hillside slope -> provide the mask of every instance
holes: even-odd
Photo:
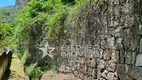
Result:
[[[7,6],[5,7],[1,7],[0,10],[0,23],[13,23],[15,17],[16,11],[15,11],[13,6]]]

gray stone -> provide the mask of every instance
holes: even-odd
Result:
[[[107,74],[107,79],[109,80],[113,80],[114,78],[114,73],[110,72]]]
[[[88,72],[87,72],[90,77],[92,74],[92,68],[89,67],[88,70]]]
[[[127,50],[129,46],[130,48],[129,43],[131,41],[128,41],[128,37],[126,32],[129,32],[129,28],[128,30],[124,31],[123,30],[121,34],[124,34],[122,35],[123,39],[122,42],[124,49],[126,49]]]
[[[114,44],[115,38],[113,37],[109,38],[107,40],[107,47],[111,49],[114,49]]]
[[[119,57],[120,51],[115,51],[115,61],[113,62],[119,63],[120,61],[120,57],[119,59],[120,55]]]
[[[140,40],[140,36],[136,35],[135,34],[132,40],[131,39],[130,49],[134,51],[138,51],[138,48],[141,52],[141,49],[139,49],[139,44],[141,47]]]
[[[137,54],[136,58],[136,62],[135,66],[142,66],[142,53],[138,53],[140,54]]]
[[[111,21],[109,26],[111,27],[115,26],[114,27],[118,25],[119,23],[115,21]]]
[[[111,60],[112,52],[112,50],[105,50],[103,54],[103,59],[106,60]]]
[[[101,71],[102,70],[97,68],[97,79],[100,79],[102,75]]]
[[[140,41],[140,45],[139,52],[142,52],[142,38]]]
[[[88,80],[92,80],[92,79],[91,75],[88,79]]]
[[[117,68],[116,69],[118,73],[127,74],[128,72],[128,66],[125,64],[117,64]]]
[[[133,78],[127,75],[123,74],[118,74],[118,75],[120,79],[121,80],[133,80]]]
[[[120,31],[121,27],[119,27],[113,31],[115,32],[113,33],[120,33]]]
[[[117,37],[121,37],[121,34],[119,33],[115,33],[115,35],[113,36]]]
[[[98,65],[97,68],[102,69],[105,67],[105,61],[100,59],[97,60]]]
[[[142,67],[139,67],[129,66],[129,73],[128,74],[134,78],[136,80],[142,80]]]
[[[104,50],[100,49],[99,50],[100,53],[99,58],[102,58],[103,56],[103,51]]]
[[[132,58],[131,56],[132,60],[132,64],[135,64],[136,59],[136,55],[137,53],[136,52],[132,52]]]
[[[115,48],[117,50],[119,50],[123,49],[122,42],[122,38],[118,38],[116,41]]]
[[[59,69],[60,72],[64,72],[67,73],[72,72],[71,68],[69,66],[62,64]]]
[[[142,25],[139,25],[139,35],[142,35]]]
[[[90,63],[90,67],[95,67],[96,65],[96,59],[92,59]]]
[[[100,51],[99,50],[95,50],[93,51],[94,57],[95,59],[97,57],[98,59],[100,55]]]
[[[124,63],[124,60],[125,56],[124,58],[125,52],[124,50],[120,50],[120,58],[119,56],[120,60],[120,63]]]
[[[88,78],[86,74],[82,80],[88,80]]]
[[[111,61],[106,61],[105,68],[109,71],[113,71],[114,72],[116,68],[116,66],[115,62]]]
[[[90,54],[89,57],[89,58],[93,58],[94,56],[94,54],[92,53],[88,53]]]
[[[117,62],[117,61],[119,58],[119,53],[115,53],[117,52],[114,50],[112,50],[111,61],[116,62]]]
[[[105,78],[107,77],[107,75],[108,71],[106,70],[105,69],[101,76]]]
[[[125,59],[125,63],[128,64],[132,64],[132,59],[131,55],[132,57],[132,52],[129,51],[129,53],[128,51]]]
[[[76,71],[73,71],[73,73],[76,77],[78,75],[78,71],[74,70]]]
[[[101,43],[101,48],[104,49],[106,48],[106,44],[107,45],[105,40],[102,40]]]
[[[82,80],[83,78],[84,77],[82,73],[79,73],[79,76]]]
[[[116,78],[115,76],[113,80],[118,80],[117,76]]]
[[[92,76],[93,78],[97,78],[97,75],[96,77],[97,73],[96,69],[93,69],[92,72]]]

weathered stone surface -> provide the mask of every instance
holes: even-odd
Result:
[[[101,78],[102,75],[101,70],[102,69],[97,69],[97,79]]]
[[[136,35],[134,37],[130,42],[131,42],[130,45],[130,49],[134,51],[138,51],[139,46],[140,42],[140,36]]]
[[[99,56],[97,57],[102,58],[103,58],[103,50],[101,49],[99,49]]]
[[[131,57],[133,66],[134,65],[136,61],[136,57],[137,53],[136,52],[132,52],[132,56]]]
[[[96,59],[92,59],[90,63],[90,67],[94,67],[92,68],[96,67],[96,61],[97,63]]]
[[[139,35],[142,35],[142,25],[139,25]]]
[[[120,38],[121,36],[120,32],[121,28],[119,26],[118,28],[114,30],[115,35],[114,33],[115,38]]]
[[[133,80],[133,78],[127,75],[123,74],[118,74],[120,79],[121,80]]]
[[[120,63],[124,63],[124,60],[125,56],[124,58],[125,54],[125,51],[124,50],[120,50]]]
[[[114,72],[116,68],[116,64],[112,61],[106,61],[105,68],[109,71],[113,71]]]
[[[140,45],[139,52],[142,52],[142,38],[140,41]]]
[[[142,53],[138,53],[140,54],[137,54],[136,58],[136,62],[135,66],[142,66]]]
[[[128,66],[125,64],[117,64],[117,69],[116,69],[118,73],[127,74],[128,72]]]
[[[106,60],[111,60],[112,54],[113,51],[111,50],[105,50],[103,54],[103,59]]]
[[[129,69],[129,73],[127,73],[135,79],[138,80],[142,80],[142,67],[129,66],[128,65]]]
[[[92,74],[92,68],[89,67],[88,70],[88,72],[87,72],[90,77]]]
[[[122,37],[123,37],[122,43],[125,50],[126,48],[126,50],[130,47],[129,44],[130,41],[129,41],[127,33],[123,30],[122,33],[123,31],[122,35],[123,33]]]
[[[122,38],[118,38],[117,40],[116,38],[115,49],[118,50],[122,50],[123,49],[122,42]]]
[[[84,77],[82,73],[79,73],[79,78],[83,79],[83,77]]]
[[[93,69],[92,72],[92,76],[93,78],[97,78],[97,73],[96,69]]]
[[[104,49],[107,47],[107,44],[105,40],[102,40],[101,43],[101,48]]]
[[[115,76],[113,80],[118,80],[117,76],[116,78]]]
[[[74,70],[76,71],[73,71],[73,73],[76,77],[78,75],[78,71]]]
[[[132,52],[131,53],[130,51],[126,53],[125,62],[127,64],[132,64],[132,58],[131,60]]]
[[[107,47],[111,49],[114,49],[114,44],[115,38],[113,37],[109,38],[107,40]]]
[[[107,77],[107,75],[108,71],[106,70],[105,69],[101,76],[105,78]]]
[[[102,69],[105,67],[105,61],[100,59],[97,60],[98,65],[97,68]]]
[[[109,80],[113,80],[114,78],[114,73],[110,72],[107,74],[107,79]]]
[[[115,53],[117,52],[114,50],[112,50],[111,61],[117,62],[119,58],[119,53]]]
[[[115,54],[115,60],[113,60],[114,62],[119,63],[120,61],[120,55],[119,57],[120,51],[117,51],[116,49]]]
[[[71,72],[71,68],[69,66],[65,65],[61,65],[59,69],[60,72],[64,72],[67,73]]]
[[[88,80],[92,80],[92,79],[91,75],[88,79]]]
[[[89,3],[92,5],[88,8],[89,13],[92,13],[88,15],[88,24],[84,23],[87,25],[77,27],[82,29],[79,29],[84,31],[80,31],[78,32],[83,32],[81,33],[77,33],[78,31],[74,31],[72,30],[74,29],[76,30],[77,28],[69,25],[71,35],[75,32],[78,34],[73,35],[78,37],[74,39],[76,39],[81,38],[78,40],[79,45],[86,45],[91,44],[93,45],[98,44],[99,46],[99,50],[96,54],[96,52],[92,53],[96,55],[89,54],[80,56],[79,57],[83,58],[85,57],[87,59],[83,59],[84,61],[83,63],[86,61],[90,61],[89,62],[85,64],[83,64],[79,63],[80,65],[74,70],[78,71],[77,75],[81,75],[84,69],[84,72],[87,73],[82,75],[84,76],[82,80],[132,80],[142,80],[141,75],[142,77],[142,69],[138,66],[142,66],[142,62],[141,55],[137,55],[137,59],[136,56],[136,52],[142,52],[142,41],[141,39],[141,44],[139,44],[139,39],[142,35],[137,33],[139,33],[139,27],[137,23],[137,19],[136,21],[134,21],[135,17],[133,14],[134,9],[137,10],[136,8],[132,9],[132,7],[135,7],[138,3],[136,2],[137,4],[133,6],[133,2],[136,0],[124,0],[126,1],[120,0],[109,0],[110,2],[109,1],[110,6],[112,9],[109,14],[110,16],[106,13],[105,12],[106,11],[108,6],[104,5],[103,0],[100,0],[100,4],[94,5],[97,3]],[[99,8],[104,11],[99,13],[99,17],[97,12]],[[71,43],[77,41],[75,40],[71,40],[73,41],[68,41],[72,44],[74,43]],[[82,17],[83,15],[82,14],[77,20],[84,18]],[[84,67],[84,65],[87,65],[87,68]],[[94,9],[92,11],[91,7],[92,8]],[[74,63],[73,63],[73,64],[77,65]]]

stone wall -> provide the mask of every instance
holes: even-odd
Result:
[[[141,26],[142,28],[141,22],[142,22],[141,18],[142,12],[141,6],[142,8],[142,1],[138,0],[102,0],[100,1],[91,1],[80,7],[74,8],[68,16],[66,20],[66,24],[68,31],[67,35],[70,36],[68,39],[64,39],[69,41],[69,45],[90,45],[95,46],[93,45],[100,47],[96,50],[98,51],[92,51],[95,53],[88,53],[89,55],[90,56],[82,54],[84,55],[77,54],[77,57],[73,59],[69,59],[69,57],[65,57],[61,56],[63,60],[61,66],[59,70],[65,72],[70,72],[74,73],[75,76],[79,77],[83,80],[142,80],[142,44],[142,33]],[[84,53],[84,50],[81,50],[80,53]],[[70,48],[70,46],[66,46],[65,48]]]
[[[9,51],[7,55],[5,51],[4,53],[0,55],[0,80],[3,80],[5,73],[6,75],[6,70],[8,70],[10,66],[12,55],[11,51],[10,53]],[[7,72],[7,74],[8,74],[8,73]]]

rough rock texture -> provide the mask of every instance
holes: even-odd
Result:
[[[67,31],[68,29],[67,35],[71,37],[65,39],[69,41],[67,45],[95,45],[99,46],[97,49],[90,52],[87,52],[87,54],[83,54],[85,49],[80,50],[80,52],[76,54],[78,56],[73,59],[74,60],[69,60],[69,57],[65,58],[61,56],[66,63],[67,66],[70,67],[70,72],[74,73],[75,76],[79,77],[83,80],[136,80],[142,80],[142,53],[141,55],[142,49],[142,35],[141,24],[142,20],[141,16],[142,10],[142,1],[140,0],[109,0],[111,1],[105,0],[100,0],[99,2],[95,1],[91,1],[80,7],[75,8],[71,11],[66,20],[65,24],[67,27]],[[68,60],[74,62],[71,64],[69,64]],[[94,49],[91,46],[90,49]],[[82,52],[82,55],[78,54]]]

